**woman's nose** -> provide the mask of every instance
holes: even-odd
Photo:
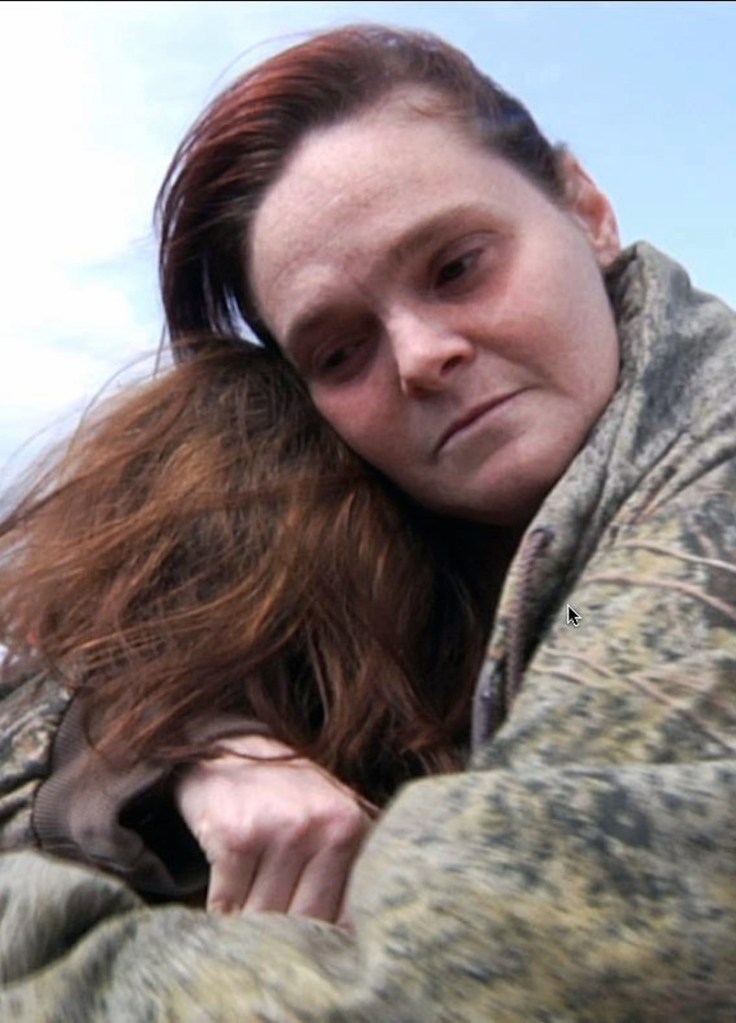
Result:
[[[457,369],[473,361],[475,352],[472,342],[445,323],[429,314],[420,315],[411,312],[403,311],[392,316],[389,326],[389,335],[402,390],[405,394],[414,396],[443,390],[447,387]]]

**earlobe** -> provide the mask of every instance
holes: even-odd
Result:
[[[566,202],[568,210],[588,237],[595,252],[600,266],[605,269],[620,254],[621,246],[617,221],[611,203],[576,159],[567,152],[563,158],[563,168],[566,184]]]

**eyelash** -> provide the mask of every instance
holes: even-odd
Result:
[[[360,339],[342,343],[338,342],[333,349],[328,346],[324,356],[317,352],[312,362],[311,375],[318,377],[325,376],[338,377],[341,370],[351,362],[351,358],[363,345],[367,343],[367,339]]]
[[[435,287],[444,288],[449,288],[461,281],[474,269],[480,255],[480,249],[474,249],[450,260],[441,265],[435,279]],[[458,267],[461,269],[461,273],[457,275],[452,275],[448,278],[444,276],[448,271]]]

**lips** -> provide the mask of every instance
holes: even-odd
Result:
[[[509,393],[501,395],[474,406],[454,420],[441,436],[435,450],[438,454],[451,439],[478,419],[499,406],[514,396],[517,392],[509,392]]]

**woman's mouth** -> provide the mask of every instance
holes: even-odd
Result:
[[[435,454],[439,454],[456,443],[473,433],[474,429],[481,426],[481,420],[484,425],[487,417],[494,413],[516,396],[520,391],[512,391],[495,397],[471,407],[456,418],[451,423],[441,436],[435,448]]]

